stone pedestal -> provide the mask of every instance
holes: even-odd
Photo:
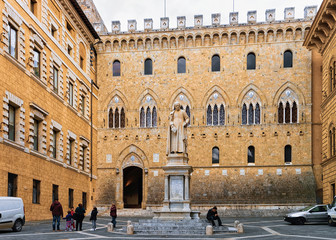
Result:
[[[191,211],[190,204],[190,174],[192,171],[192,167],[188,163],[188,158],[187,154],[179,153],[175,154],[169,154],[167,158],[167,165],[163,167],[165,174],[165,192],[162,210],[154,213],[154,219],[169,220],[194,219],[199,219],[199,212]]]

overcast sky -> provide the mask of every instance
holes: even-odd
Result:
[[[118,19],[121,23],[121,31],[127,31],[127,20],[133,19],[137,20],[137,30],[143,30],[144,18],[153,18],[154,29],[158,29],[160,25],[160,18],[164,16],[164,0],[93,0],[109,31],[111,30],[111,22]],[[233,11],[233,0],[166,0],[167,4],[167,17],[169,17],[169,21],[170,28],[176,28],[176,16],[186,16],[186,26],[193,26],[194,15],[203,14],[203,25],[211,25],[211,13],[221,13],[221,24],[228,24],[229,20],[229,13]],[[315,5],[319,7],[323,0],[234,0],[234,11],[239,12],[239,23],[246,23],[247,11],[257,10],[257,18],[259,22],[265,21],[265,9],[276,9],[276,19],[281,21],[284,17],[284,9],[288,7],[295,7],[295,18],[303,18],[305,6],[311,6]]]

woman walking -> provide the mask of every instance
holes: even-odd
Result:
[[[76,222],[76,231],[78,231],[78,227],[81,232],[82,230],[82,222],[85,216],[84,213],[85,215],[85,209],[84,209],[82,204],[78,204],[78,206],[75,211],[76,217],[75,216]]]
[[[111,221],[113,224],[113,228],[116,228],[116,223],[117,213],[117,209],[114,203],[113,203],[110,210],[110,216],[112,217],[112,221]]]

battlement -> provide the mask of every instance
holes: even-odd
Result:
[[[128,31],[124,32],[121,31],[121,25],[120,21],[112,21],[112,34],[132,33],[149,32],[168,31],[175,30],[194,29],[207,28],[211,27],[213,28],[220,27],[225,25],[221,24],[221,13],[216,13],[211,15],[211,25],[207,26],[203,25],[203,15],[194,15],[194,26],[190,27],[186,27],[186,16],[177,16],[177,24],[176,28],[171,28],[169,24],[169,17],[160,18],[160,29],[153,29],[153,19],[150,18],[144,19],[144,30],[137,30],[137,20],[129,20],[127,25]],[[298,21],[300,19],[295,19],[295,8],[284,8],[284,20],[276,21],[275,18],[275,9],[269,9],[265,11],[265,21],[260,23],[288,22],[294,21]],[[260,24],[257,20],[257,11],[248,11],[247,16],[247,23],[239,23],[238,19],[239,17],[239,12],[230,12],[229,17],[229,25],[233,26],[238,25],[251,25]],[[308,6],[304,8],[304,20],[308,21],[313,19],[317,12],[317,6]]]

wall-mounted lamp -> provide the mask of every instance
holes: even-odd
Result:
[[[148,174],[148,168],[144,168],[144,173],[147,174]]]

